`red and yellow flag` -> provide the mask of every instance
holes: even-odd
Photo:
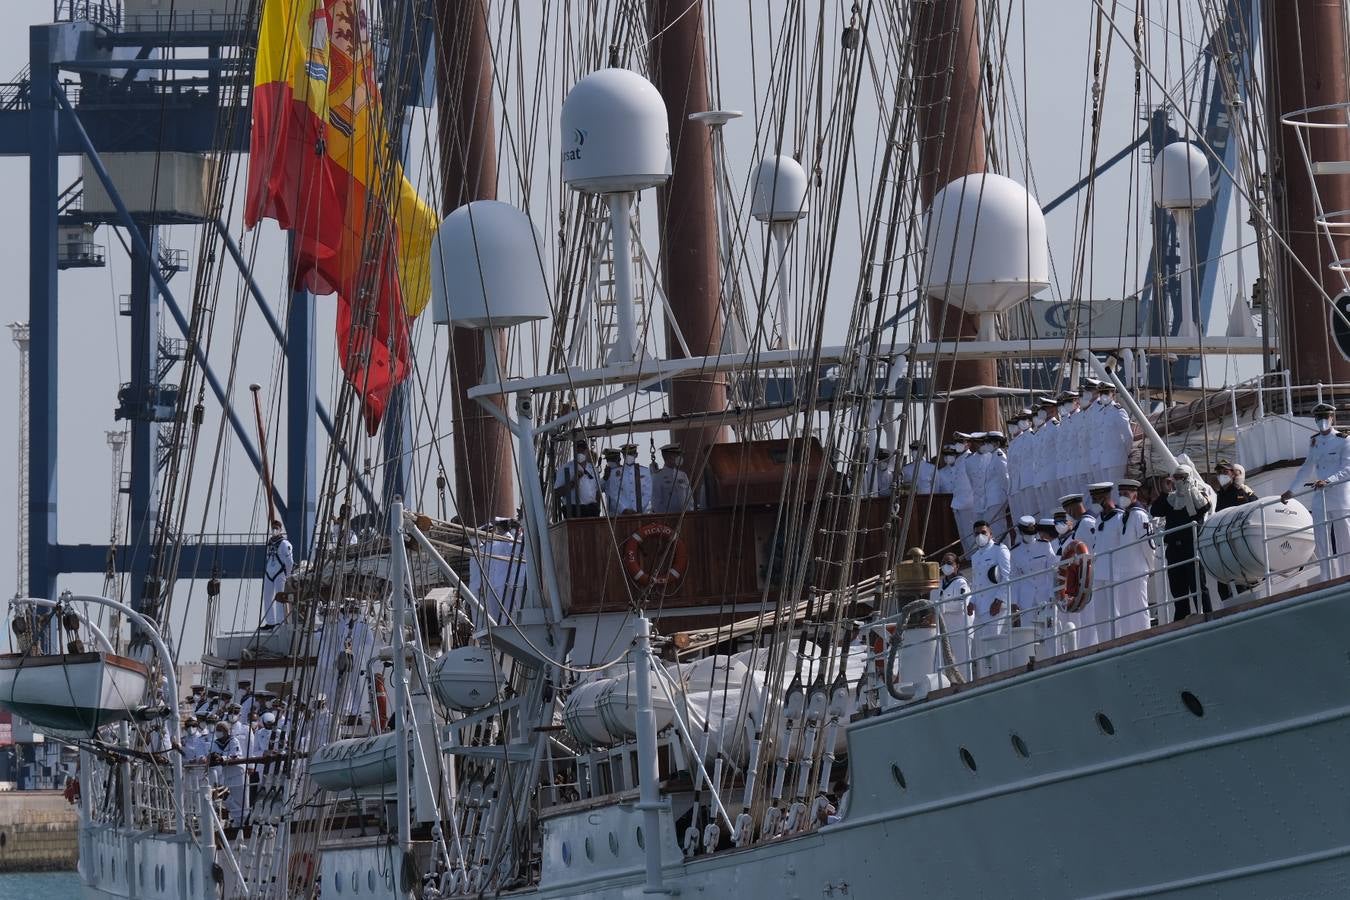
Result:
[[[409,325],[428,303],[430,246],[438,219],[406,177],[399,161],[393,158],[378,89],[366,15],[359,0],[263,0],[254,78],[251,147],[244,223],[249,227],[270,216],[292,232],[294,286],[321,294],[338,293],[337,342],[345,375],[361,396],[368,430],[375,434],[394,387],[406,378],[410,363]]]

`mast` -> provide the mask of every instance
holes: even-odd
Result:
[[[981,65],[976,0],[915,0],[916,82],[920,160],[920,197],[926,209],[938,190],[955,179],[986,170],[986,140],[981,92]],[[947,402],[945,414],[936,414],[942,442],[954,431],[983,431],[999,428],[997,401],[966,398]],[[934,392],[996,382],[996,365],[993,359],[938,362],[932,375]],[[978,320],[935,298],[929,298],[929,332],[933,339],[972,339],[978,337]]]
[[[488,0],[437,0],[437,80],[440,111],[438,130],[444,215],[473,200],[497,199],[497,169],[492,97],[493,70],[488,31]],[[511,436],[505,425],[492,417],[483,406],[467,397],[467,391],[479,384],[487,361],[483,336],[475,329],[450,326],[453,371],[452,402],[456,504],[462,523],[476,526],[496,516],[511,516],[514,509]],[[505,338],[495,335],[497,359],[506,360]],[[507,409],[503,396],[489,398],[498,408]]]
[[[1330,312],[1322,290],[1334,300],[1346,288],[1340,274],[1327,269],[1332,260],[1350,258],[1350,235],[1343,229],[1333,229],[1329,246],[1326,231],[1316,225],[1318,197],[1325,213],[1350,209],[1350,174],[1325,174],[1314,180],[1305,163],[1299,137],[1306,141],[1310,163],[1350,162],[1350,129],[1344,108],[1313,115],[1312,122],[1340,121],[1341,127],[1298,128],[1281,123],[1281,117],[1302,109],[1344,102],[1347,98],[1347,8],[1343,0],[1289,0],[1262,5],[1266,65],[1269,144],[1273,219],[1280,238],[1287,242],[1294,256],[1312,275],[1312,281],[1282,248],[1276,247],[1272,274],[1280,308],[1280,352],[1295,384],[1350,382],[1350,360],[1334,339]]]
[[[689,120],[689,115],[709,110],[703,3],[684,0],[649,0],[650,73],[666,104],[671,146],[672,176],[658,194],[664,288],[676,323],[693,356],[714,355],[720,351],[722,336],[719,295],[718,239],[711,135],[705,122]],[[672,386],[671,411],[677,415],[726,409],[726,382],[719,376],[707,375],[676,379]],[[673,439],[683,444],[686,457],[697,467],[711,445],[726,439],[726,428],[717,425],[671,429]],[[667,337],[667,352],[672,359],[685,356],[671,330]]]

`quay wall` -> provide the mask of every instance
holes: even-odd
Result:
[[[75,870],[78,856],[78,815],[76,807],[69,804],[60,791],[0,791],[0,872],[67,870]]]

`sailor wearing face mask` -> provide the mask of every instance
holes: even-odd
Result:
[[[554,486],[554,496],[561,504],[563,516],[567,518],[599,516],[599,477],[592,460],[586,439],[579,439],[574,442],[574,457],[559,465],[556,471]]]
[[[1015,519],[1028,514],[1034,515],[1037,511],[1034,500],[1029,499],[1026,482],[1028,476],[1027,465],[1028,452],[1033,443],[1031,428],[1032,412],[1028,409],[1023,409],[1010,420],[1010,437],[1006,451],[1009,480],[1008,489],[1010,514]]]
[[[1116,484],[1120,505],[1113,525],[1105,526],[1119,531],[1110,566],[1116,583],[1113,589],[1114,613],[1116,620],[1115,634],[1120,637],[1150,628],[1149,587],[1156,560],[1153,518],[1147,509],[1138,500],[1140,483],[1132,479],[1123,479]]]
[[[287,537],[280,521],[274,520],[272,524],[272,534],[266,543],[263,586],[262,625],[266,628],[272,628],[284,622],[287,613],[286,592],[286,581],[294,567],[293,547]]]
[[[1095,627],[1098,642],[1120,636],[1120,623],[1116,621],[1116,561],[1124,541],[1121,513],[1114,500],[1115,485],[1110,482],[1097,482],[1089,485],[1089,495],[1093,511],[1097,515],[1096,540],[1093,548],[1092,599],[1084,609],[1084,623]]]
[[[864,495],[871,497],[890,496],[893,484],[893,470],[892,455],[889,450],[878,445],[874,450],[873,459],[869,464],[865,474]]]
[[[1152,507],[1153,516],[1164,519],[1164,542],[1169,590],[1174,602],[1174,618],[1180,620],[1197,610],[1196,598],[1205,613],[1212,611],[1206,578],[1196,562],[1195,541],[1200,527],[1212,511],[1215,499],[1212,491],[1186,464],[1179,464],[1172,476],[1164,481],[1161,494]]]
[[[1124,478],[1134,441],[1133,431],[1128,412],[1115,401],[1115,386],[1108,382],[1099,382],[1096,406],[1100,413],[1088,420],[1091,424],[1091,451],[1086,458],[1092,470],[1100,476],[1116,482]]]
[[[935,474],[934,488],[936,493],[945,494],[953,494],[955,490],[955,482],[954,478],[956,470],[955,466],[958,456],[956,447],[951,444],[944,446],[939,466]]]
[[[940,612],[943,628],[950,645],[953,666],[969,681],[972,676],[970,669],[971,647],[971,630],[973,610],[969,581],[958,571],[958,557],[954,552],[947,552],[941,559],[941,579],[938,587],[934,588],[930,595],[930,600]]]
[[[1221,460],[1216,467],[1216,471],[1219,488],[1216,494],[1216,512],[1236,506],[1244,505],[1258,499],[1257,495],[1245,483],[1245,467],[1225,460]],[[1218,590],[1221,600],[1227,601],[1235,592],[1245,589],[1248,585],[1218,582]]]
[[[965,554],[969,556],[975,549],[972,530],[976,517],[974,508],[975,500],[968,472],[968,467],[975,456],[970,450],[971,435],[956,431],[953,443],[957,458],[953,464],[951,507],[958,531],[961,537]]]
[[[1042,641],[1053,636],[1053,596],[1058,560],[1050,545],[1050,538],[1053,534],[1053,524],[1048,519],[1044,535],[1036,519],[1028,515],[1018,519],[1018,542],[1010,551],[1011,571],[1011,591],[1013,603],[1023,612],[1023,624],[1035,624],[1037,632],[1037,640]]]
[[[609,510],[611,515],[651,511],[652,495],[652,483],[650,470],[638,463],[638,449],[636,444],[629,443],[622,446],[622,464],[611,479],[608,489]]]
[[[209,745],[209,759],[213,769],[212,782],[227,789],[226,812],[234,828],[243,824],[247,811],[247,792],[245,766],[232,762],[244,758],[244,750],[239,738],[231,733],[230,727],[225,721],[217,724],[214,736]]]
[[[925,455],[923,442],[916,440],[909,443],[909,456],[908,460],[901,469],[901,476],[903,481],[911,486],[916,493],[929,493],[933,492],[936,473],[936,466]]]
[[[1350,513],[1350,440],[1335,428],[1335,409],[1331,404],[1322,403],[1313,408],[1317,432],[1311,437],[1305,460],[1280,498],[1286,502],[1297,494],[1313,515],[1318,560],[1330,560],[1331,577],[1338,577],[1350,568],[1341,561],[1350,550],[1350,528],[1345,517]],[[1309,481],[1313,490],[1308,490]]]
[[[658,513],[680,513],[694,509],[693,493],[688,475],[681,469],[684,459],[681,446],[676,443],[668,443],[661,448],[663,465],[652,478],[653,486],[652,511]]]
[[[1009,516],[1009,468],[1005,449],[1007,440],[1001,431],[990,431],[985,436],[979,451],[988,458],[984,479],[983,508],[979,510],[982,518],[993,526],[996,537],[1001,537],[1008,532],[1011,522]]]
[[[1043,396],[1040,401],[1040,408],[1037,419],[1035,453],[1031,460],[1036,496],[1037,510],[1053,507],[1054,498],[1066,492],[1059,489],[1058,472],[1061,448],[1059,440],[1060,427],[1057,402],[1052,398]]]
[[[1098,522],[1095,516],[1088,511],[1080,493],[1073,493],[1060,498],[1060,503],[1067,517],[1068,529],[1060,538],[1061,558],[1065,548],[1077,542],[1086,546],[1095,566]],[[1088,601],[1087,606],[1076,611],[1060,611],[1059,622],[1062,648],[1067,651],[1087,647],[1097,643],[1096,614],[1091,608],[1096,597]],[[1099,580],[1094,568],[1092,579],[1094,584]]]
[[[1053,494],[1056,496],[1079,487],[1088,475],[1088,469],[1078,454],[1082,421],[1078,416],[1078,394],[1073,391],[1064,391],[1057,397],[1058,427],[1056,445]]]
[[[978,521],[973,524],[972,534],[975,551],[971,554],[972,584],[971,609],[975,622],[974,636],[977,648],[979,638],[997,636],[1003,632],[1010,612],[1011,599],[1007,585],[1011,577],[1011,559],[1008,547],[994,540],[989,524],[983,521]]]

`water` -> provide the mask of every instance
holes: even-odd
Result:
[[[45,873],[8,873],[0,874],[0,900],[34,900],[34,898],[50,898],[50,900],[62,900],[78,898],[80,894],[80,884],[77,874],[73,872],[49,872]]]

